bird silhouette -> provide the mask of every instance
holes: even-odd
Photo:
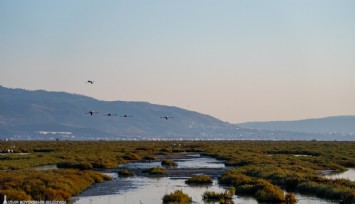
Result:
[[[134,116],[130,116],[125,114],[126,115],[119,116],[122,117],[127,118],[128,117],[132,117]]]
[[[86,83],[94,84],[94,81],[90,80],[89,79]]]
[[[93,114],[98,114],[100,112],[94,111],[90,111],[85,114],[91,114],[89,115],[93,116]]]
[[[167,116],[163,116],[159,118],[169,120],[167,119],[172,118],[174,117]]]
[[[117,114],[107,113],[109,114],[104,115],[107,116],[117,116]]]

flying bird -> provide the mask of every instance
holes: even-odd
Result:
[[[172,118],[174,117],[167,116],[163,116],[159,118],[169,120],[167,119]]]
[[[94,84],[94,81],[90,80],[89,79],[86,83]]]
[[[128,117],[132,117],[134,116],[130,116],[125,114],[126,115],[119,116],[122,117],[127,118]]]
[[[93,114],[98,114],[100,112],[94,111],[90,111],[85,114],[91,114],[89,115],[93,116]]]
[[[104,115],[106,116],[110,116],[108,117],[113,116],[117,116],[117,114],[107,113],[109,114]]]

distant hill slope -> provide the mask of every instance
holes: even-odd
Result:
[[[289,131],[298,132],[321,133],[328,133],[332,132],[343,133],[355,133],[355,116],[335,116],[331,117],[313,119],[309,119],[293,121],[282,121],[260,122],[255,122],[241,123],[240,125],[244,127],[253,128],[261,130],[274,130]]]
[[[207,115],[171,106],[156,105],[145,102],[102,101],[86,96],[61,92],[52,92],[40,90],[34,91],[30,91],[22,89],[12,89],[0,86],[0,139],[11,139],[22,140],[26,139],[51,140],[57,139],[74,140],[109,140],[136,139],[140,140],[145,139],[197,139],[204,140],[208,139],[219,140],[225,139],[264,140],[309,140],[313,139],[322,140],[355,140],[355,135],[323,134],[315,134],[281,131],[259,130],[248,128],[242,128],[241,126],[227,123]],[[100,112],[92,116],[85,114],[91,110]],[[109,113],[117,113],[119,116],[109,117],[103,115]],[[174,117],[168,120],[161,119],[160,116],[169,116]],[[125,114],[134,116],[130,118],[118,117]]]
[[[214,133],[214,130],[234,128],[233,126],[210,116],[187,110],[175,107],[150,104],[146,102],[100,101],[93,98],[75,94],[70,94],[62,92],[34,91],[29,91],[21,89],[11,89],[0,86],[0,134],[4,136],[29,136],[33,137],[39,134],[46,135],[54,137],[58,134],[65,135],[69,138],[74,136],[84,138],[130,138],[134,137],[143,138],[147,137],[151,138],[158,137],[173,138],[186,137],[197,138],[206,136]],[[108,113],[117,113],[119,116],[111,117],[103,116]],[[91,116],[86,113],[91,110],[100,112]],[[175,117],[168,120],[161,119],[160,116],[170,116]],[[134,116],[125,118],[120,116],[125,114]],[[72,132],[71,135],[56,132]]]

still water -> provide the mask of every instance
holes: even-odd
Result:
[[[57,165],[42,165],[44,166],[39,166],[32,168],[35,170],[45,170],[43,171],[48,170],[53,170],[58,169]]]
[[[346,171],[341,173],[334,173],[326,175],[324,176],[327,178],[334,179],[338,179],[342,178],[344,179],[348,179],[352,181],[355,181],[355,168],[350,168]]]
[[[212,185],[202,186],[197,187],[185,184],[185,180],[190,176],[180,177],[146,177],[142,176],[130,177],[118,177],[115,169],[114,172],[106,173],[114,179],[98,184],[88,189],[78,196],[74,198],[75,204],[98,204],[102,203],[111,204],[123,203],[128,204],[158,204],[162,203],[162,197],[166,194],[170,193],[176,190],[181,190],[191,196],[194,203],[205,203],[202,199],[202,194],[206,191],[224,192],[228,187],[218,185],[216,177]],[[219,171],[225,169],[223,162],[209,157],[194,156],[187,159],[174,160],[178,163],[178,168],[187,170],[203,168],[209,169],[213,171]],[[299,204],[335,204],[335,202],[314,197],[295,194]],[[121,167],[130,169],[145,168],[160,166],[160,162],[153,162],[151,163],[131,163]],[[253,197],[245,197],[235,196],[233,200],[235,204],[257,204],[258,202]],[[209,202],[209,204],[217,203],[219,202]]]

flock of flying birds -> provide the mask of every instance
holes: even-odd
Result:
[[[92,111],[92,110],[88,112],[85,114],[90,114],[92,117],[95,113],[96,114],[100,113],[96,111]],[[108,113],[103,116],[106,116],[110,117],[113,116],[118,116],[118,114]],[[169,116],[162,116],[159,118],[167,120],[174,117]],[[134,117],[133,116],[125,114],[126,115],[121,115],[120,117],[126,118],[130,117]],[[94,82],[95,81],[89,80],[85,83],[94,84]]]

